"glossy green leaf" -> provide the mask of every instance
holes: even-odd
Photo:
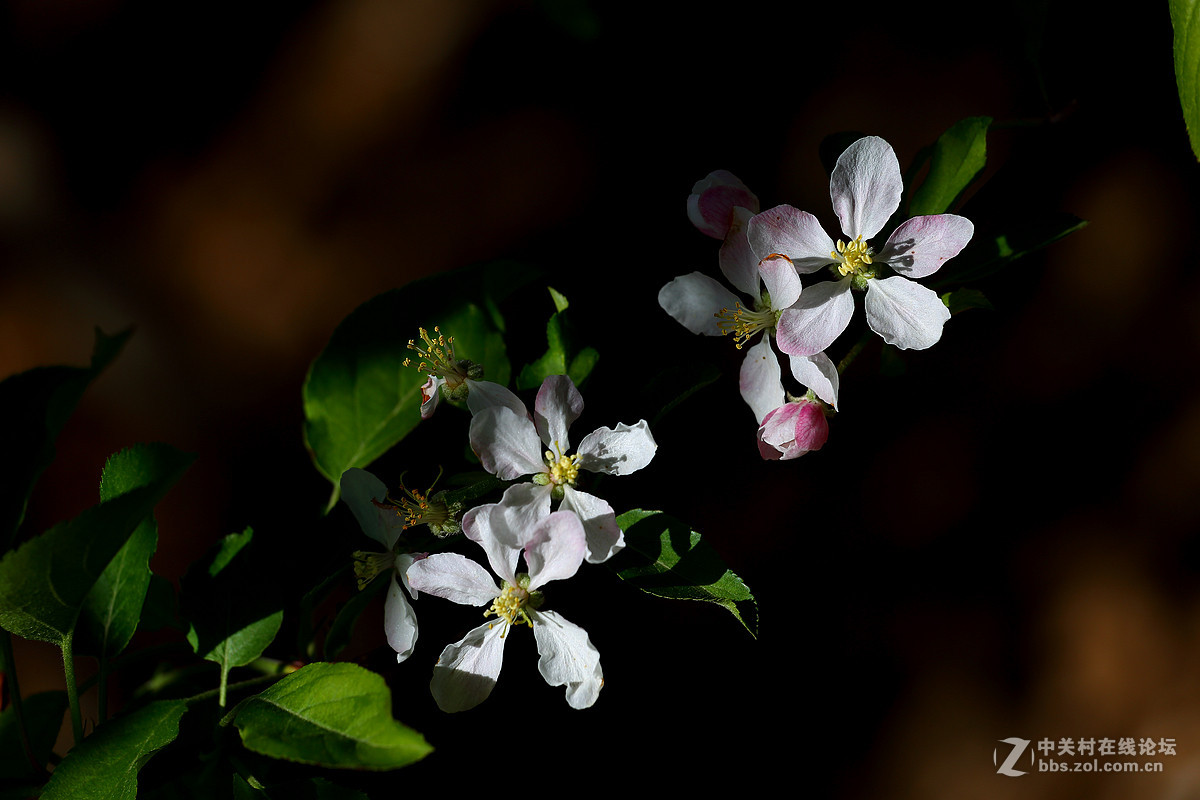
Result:
[[[420,422],[421,387],[427,378],[414,367],[421,358],[406,346],[409,341],[419,341],[418,329],[424,327],[433,337],[435,325],[445,337],[453,337],[454,357],[484,364],[484,379],[507,385],[510,367],[502,337],[496,326],[498,313],[483,292],[489,278],[485,267],[429,277],[371,299],[350,314],[334,332],[324,350],[311,365],[303,388],[305,441],[317,468],[335,487],[327,509],[335,505],[341,474],[353,467],[365,467],[404,438]],[[403,365],[410,357],[414,366]]]
[[[983,293],[977,290],[964,288],[959,290],[942,294],[941,299],[952,315],[971,309],[979,309],[992,310],[993,306]]]
[[[98,330],[90,367],[57,366],[36,368],[10,377],[0,383],[0,417],[6,424],[4,457],[0,465],[0,552],[7,550],[15,542],[17,530],[23,520],[29,496],[38,477],[54,459],[56,438],[88,386],[118,354],[130,335],[130,330],[111,337]]]
[[[389,770],[416,762],[433,750],[420,734],[393,719],[391,693],[382,676],[354,664],[320,662],[306,665],[261,693],[239,703],[222,722],[238,728],[244,745],[251,750],[271,757],[328,767],[379,770]]]
[[[1173,32],[1173,47],[1175,74],[1184,122],[1194,154],[1200,159],[1200,0],[1169,0],[1169,9]]]
[[[62,691],[47,691],[22,698],[23,716],[26,722],[33,757],[41,768],[45,768],[58,735],[68,706],[66,693]],[[31,763],[23,745],[14,707],[10,706],[0,713],[0,786],[19,788],[23,791],[12,796],[23,798],[37,794],[32,789],[41,785],[45,779],[43,774]],[[0,790],[0,798],[8,797],[4,790]]]
[[[912,194],[909,209],[909,216],[941,214],[950,210],[959,196],[969,185],[983,168],[986,162],[986,133],[992,121],[991,117],[971,117],[958,122],[939,137],[932,150],[929,171],[924,181]]]
[[[230,534],[218,542],[202,565],[195,565],[183,579],[181,587],[181,609],[189,624],[187,638],[196,653],[220,666],[222,687],[231,668],[247,665],[259,657],[275,638],[282,623],[283,599],[261,588],[262,561],[251,548],[254,532],[248,528],[239,534]]]
[[[585,380],[598,361],[599,353],[592,347],[579,348],[574,341],[576,337],[565,313],[569,307],[567,298],[551,287],[547,287],[556,309],[549,319],[546,327],[547,350],[539,359],[523,367],[516,380],[516,388],[521,389],[537,389],[547,376],[568,374],[577,386]]]
[[[77,745],[56,768],[42,795],[42,800],[134,800],[137,795],[137,774],[154,753],[171,743],[178,735],[180,721],[187,707],[183,700],[153,702],[125,716],[108,721]]]
[[[59,644],[73,631],[88,594],[143,520],[148,517],[167,490],[181,477],[194,457],[166,447],[156,465],[157,472],[143,485],[100,503],[77,516],[26,542],[0,560],[0,626],[19,636]]]
[[[618,516],[617,523],[625,535],[626,547],[607,563],[623,580],[650,594],[665,598],[699,600],[715,603],[726,608],[753,636],[757,636],[758,615],[756,601],[743,580],[727,568],[713,549],[685,523],[662,512],[637,509]]]

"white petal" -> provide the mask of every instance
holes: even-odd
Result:
[[[852,240],[860,235],[867,241],[879,232],[899,206],[903,185],[898,159],[890,145],[879,137],[869,136],[856,141],[839,156],[831,177],[830,191],[834,209],[841,223],[843,233]]]
[[[740,369],[739,386],[741,396],[750,407],[759,424],[767,413],[783,404],[786,396],[781,380],[781,370],[778,358],[770,344],[769,337],[765,335],[761,341],[748,349]]]
[[[659,305],[673,318],[693,333],[714,336],[722,335],[716,315],[724,308],[733,309],[740,299],[714,278],[699,272],[679,276],[661,288],[658,295]]]
[[[414,588],[463,605],[481,606],[490,604],[499,594],[496,583],[487,570],[477,563],[457,553],[437,553],[413,563],[407,570],[407,579]]]
[[[540,657],[538,666],[540,673],[550,686],[566,686],[566,699],[573,708],[586,708],[594,703],[603,684],[598,652],[591,642],[585,630],[567,620],[555,612],[535,612],[530,613],[534,623],[534,632]]]
[[[512,391],[501,385],[490,381],[477,381],[467,378],[466,383],[468,388],[467,403],[468,408],[473,415],[490,406],[502,406],[510,408],[517,416],[528,418],[529,414],[523,403]]]
[[[730,229],[721,246],[719,253],[719,265],[723,274],[733,287],[754,298],[759,297],[758,259],[751,250],[746,231],[747,224],[752,215],[751,211],[741,207],[735,208]]]
[[[418,637],[418,628],[416,615],[393,573],[384,607],[384,626],[387,642],[397,654],[397,663],[405,661],[412,653]]]
[[[445,383],[445,379],[437,376],[430,376],[426,383],[422,385],[421,389],[422,395],[422,404],[420,408],[420,415],[423,420],[431,418],[441,400],[441,393],[440,388]]]
[[[538,433],[532,421],[505,406],[488,406],[472,416],[469,434],[471,446],[487,471],[503,480],[512,480],[522,476],[544,471],[545,467],[542,457],[542,448]]]
[[[559,506],[560,510],[574,512],[582,522],[587,542],[587,562],[592,563],[601,563],[615,554],[624,547],[623,533],[616,523],[614,510],[605,500],[567,485],[564,489],[564,497]]]
[[[840,377],[836,366],[825,353],[821,352],[809,357],[794,356],[790,357],[790,366],[793,377],[800,383],[814,392],[818,398],[837,409],[837,405]]]
[[[910,278],[922,278],[934,273],[949,259],[957,255],[969,242],[973,234],[973,224],[965,218],[950,214],[914,217],[896,228],[875,260],[885,262],[900,275]]]
[[[783,257],[769,257],[764,259],[759,266],[761,278],[770,296],[772,310],[779,310],[789,307],[796,303],[801,294],[801,282],[795,267],[789,258]]]
[[[930,347],[940,339],[945,322],[950,319],[950,311],[935,292],[903,277],[895,276],[890,278],[869,280],[865,304],[867,320],[870,327],[888,343],[902,349],[924,349]]]
[[[657,445],[644,419],[631,426],[621,422],[615,428],[601,427],[586,436],[580,444],[577,453],[580,457],[580,467],[585,470],[613,475],[627,475],[644,467],[652,460],[657,449]]]
[[[462,518],[463,533],[469,539],[479,544],[484,550],[489,563],[495,573],[511,583],[515,580],[515,572],[523,545],[523,534],[509,524],[513,517],[522,517],[526,510],[523,506],[518,512],[510,509],[507,514],[501,504],[487,504],[469,510]],[[520,486],[532,486],[532,484],[516,484]]]
[[[776,340],[780,350],[789,355],[812,356],[827,349],[847,327],[853,315],[854,303],[850,291],[851,285],[850,278],[837,281],[830,281],[814,284],[805,289],[795,306],[782,311],[777,325]]]
[[[584,405],[581,395],[571,379],[565,375],[550,375],[545,378],[535,400],[534,421],[542,442],[550,449],[556,449],[559,454],[565,454],[569,449],[568,428],[579,416],[582,412]]]
[[[387,491],[385,484],[373,474],[358,468],[351,468],[343,473],[340,482],[340,496],[349,508],[366,535],[384,545],[389,551],[393,549],[402,530],[404,522],[393,505],[386,504],[382,507],[376,503],[386,503]]]
[[[393,562],[394,572],[399,576],[402,586],[414,600],[418,595],[418,591],[412,588],[407,579],[407,570],[416,561],[427,556],[427,553],[416,555],[409,553],[398,553],[395,557]]]
[[[550,581],[565,579],[574,575],[582,563],[587,550],[584,529],[579,518],[573,511],[560,511],[551,514],[535,526],[525,548],[525,557],[530,577],[529,590],[533,591]]]
[[[831,253],[836,246],[813,215],[788,205],[780,205],[756,215],[747,223],[747,234],[751,249],[760,261],[774,254],[784,255],[791,259],[799,274],[808,274],[834,262]]]
[[[472,708],[487,698],[494,687],[502,667],[505,625],[486,623],[471,631],[460,641],[444,648],[434,668],[430,688],[437,705],[444,712],[457,712]]]

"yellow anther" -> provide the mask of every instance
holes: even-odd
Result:
[[[748,310],[738,302],[733,310],[723,308],[715,314],[718,320],[718,327],[722,335],[733,334],[735,346],[740,351],[748,340],[761,331],[773,329],[777,321],[775,313],[770,308],[754,311]]]
[[[417,365],[416,369],[427,374],[443,377],[455,373],[456,360],[453,348],[454,337],[443,336],[436,325],[433,330],[435,336],[431,337],[425,328],[419,328],[419,334],[425,346],[418,345],[412,340],[408,340],[407,347],[417,353],[424,359]],[[402,364],[407,367],[411,365],[411,360],[406,358]]]
[[[354,571],[356,575],[358,588],[362,590],[378,575],[393,568],[395,557],[393,553],[378,553],[363,551],[357,551],[353,553],[354,565]]]
[[[578,453],[570,456],[556,454],[554,451],[547,450],[544,455],[548,468],[547,472],[550,483],[554,485],[574,485],[578,478],[581,457]]]
[[[873,249],[866,244],[861,235],[849,243],[838,240],[836,244],[836,251],[831,251],[831,255],[838,263],[838,269],[841,275],[862,274],[867,277],[874,277],[866,268],[872,264]]]
[[[504,589],[488,610],[483,613],[485,617],[494,615],[503,620],[507,626],[525,624],[532,628],[533,624],[525,609],[530,599],[530,594],[528,590],[505,583]]]

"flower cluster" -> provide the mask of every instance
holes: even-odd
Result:
[[[945,214],[914,217],[895,228],[878,252],[868,243],[879,234],[899,207],[903,183],[897,157],[888,142],[870,135],[854,142],[839,156],[830,179],[831,201],[845,239],[832,240],[814,215],[785,204],[760,212],[758,199],[738,178],[726,171],[716,171],[695,185],[687,203],[688,217],[701,232],[722,240],[717,264],[730,285],[747,297],[744,301],[712,277],[698,271],[675,278],[658,292],[661,308],[695,334],[732,335],[739,350],[761,333],[762,338],[748,349],[740,371],[739,389],[757,419],[759,451],[765,459],[787,460],[822,447],[829,433],[823,405],[838,409],[839,369],[825,352],[849,326],[854,313],[853,291],[863,292],[866,324],[887,343],[901,349],[926,349],[938,341],[951,312],[936,293],[913,280],[928,277],[963,249],[973,236],[973,223],[959,215]],[[792,377],[808,391],[798,398],[785,391],[779,360],[771,343],[772,336],[779,351],[787,356]],[[834,279],[802,286],[801,276],[811,275],[826,269]]]

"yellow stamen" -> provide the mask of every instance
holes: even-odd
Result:
[[[733,310],[724,307],[714,315],[719,319],[718,326],[722,335],[733,334],[736,349],[742,349],[748,340],[760,331],[773,329],[777,321],[776,315],[770,308],[752,311],[745,308],[738,302]]]
[[[378,553],[363,551],[357,551],[353,553],[354,569],[357,579],[357,585],[360,590],[364,589],[379,574],[393,568],[395,557],[394,553]]]
[[[836,251],[831,251],[831,255],[838,263],[838,270],[843,277],[852,274],[861,274],[865,277],[874,277],[873,272],[866,268],[872,264],[873,249],[865,243],[860,235],[848,244],[839,239],[836,244]]]
[[[454,338],[443,336],[436,325],[433,330],[435,336],[431,337],[425,328],[419,328],[419,333],[425,347],[415,344],[413,340],[408,340],[407,347],[420,355],[424,359],[415,365],[415,369],[426,374],[443,378],[456,386],[464,376],[459,375],[453,346]],[[405,358],[402,364],[406,367],[414,367],[411,359]]]
[[[549,482],[554,485],[574,485],[578,478],[581,456],[577,454],[570,456],[566,456],[547,449],[544,455],[547,464]]]
[[[505,621],[506,627],[519,624],[525,624],[532,628],[533,624],[525,609],[530,599],[530,592],[523,588],[505,583],[504,588],[488,610],[483,613],[485,617],[493,615]]]

